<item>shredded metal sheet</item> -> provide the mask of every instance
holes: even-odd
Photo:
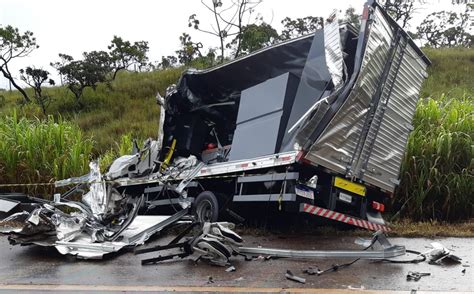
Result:
[[[324,45],[325,49],[326,63],[334,84],[335,88],[339,88],[343,84],[344,64],[342,50],[340,31],[340,26],[338,22],[336,11],[328,18],[332,21],[326,21],[324,28]]]
[[[76,238],[72,241],[57,241],[54,246],[62,254],[67,255],[65,254],[73,255],[79,258],[86,259],[101,259],[105,255],[110,253],[117,252],[127,246],[134,246],[143,244],[152,234],[157,232],[158,226],[163,222],[170,218],[170,216],[137,216],[127,229],[122,232],[117,240],[112,242],[109,241],[97,243],[93,242],[90,237],[84,234]]]
[[[367,138],[376,140],[370,148],[365,143],[366,138],[361,138],[365,122],[371,106],[372,98],[376,92],[386,63],[389,58],[390,49],[395,37],[394,29],[386,20],[380,10],[376,8],[373,21],[370,30],[361,70],[355,85],[345,102],[317,140],[312,145],[306,157],[311,161],[341,173],[348,171],[352,175],[389,191],[393,191],[397,183],[399,170],[408,135],[411,128],[411,122],[417,100],[420,87],[426,73],[427,64],[418,56],[410,45],[406,47],[398,75],[393,66],[388,78],[394,85],[394,89],[391,93],[387,90],[390,83],[385,84],[381,101],[388,101],[387,108],[381,120],[381,126],[375,130],[375,125],[369,132]],[[384,107],[381,102],[378,107]]]

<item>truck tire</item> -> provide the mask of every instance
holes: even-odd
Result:
[[[218,201],[216,197],[212,192],[208,191],[204,191],[198,195],[194,203],[194,209],[193,211],[198,221],[202,223],[207,222],[216,222],[218,218],[219,210],[219,206]]]

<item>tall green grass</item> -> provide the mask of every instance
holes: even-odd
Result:
[[[134,139],[131,133],[129,133],[121,136],[119,140],[115,144],[115,145],[100,156],[100,162],[101,172],[105,172],[115,159],[121,156],[130,154],[132,153],[133,143]],[[138,139],[137,141],[138,145],[140,142]]]
[[[109,85],[100,84],[95,91],[87,87],[82,98],[85,108],[79,109],[72,94],[64,87],[57,87],[45,88],[44,93],[53,97],[47,109],[47,113],[56,117],[60,115],[63,119],[76,123],[82,129],[85,135],[92,137],[97,142],[94,146],[93,155],[97,157],[115,146],[115,142],[123,135],[130,134],[135,138],[156,137],[158,127],[159,107],[156,102],[156,93],[160,92],[164,96],[167,86],[177,81],[183,69],[178,68],[159,71],[138,73],[134,72],[119,72],[116,80]],[[15,109],[20,117],[47,119],[35,104],[20,105],[21,97],[17,91],[1,93],[5,98],[4,106],[0,106],[0,115],[10,115]]]
[[[469,218],[474,216],[474,110],[474,104],[471,98],[466,96],[456,99],[442,95],[438,100],[430,98],[421,100],[417,108],[414,119],[415,129],[409,137],[406,154],[402,167],[401,176],[401,184],[395,198],[396,208],[401,209],[401,215],[412,219],[421,220],[433,219],[442,220],[457,220]]]
[[[80,128],[72,123],[59,118],[55,119],[51,116],[44,120],[21,118],[14,112],[12,116],[0,117],[0,183],[32,183],[51,182],[55,180],[81,175],[87,173],[89,169],[88,165],[93,146],[93,141],[84,135]],[[37,187],[8,189],[0,187],[0,191],[23,191],[48,193],[52,191],[52,187],[44,186]]]

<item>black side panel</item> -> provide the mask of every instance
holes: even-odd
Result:
[[[298,77],[301,76],[313,39],[313,35],[309,35],[299,39],[264,49],[260,51],[215,68],[203,71],[188,71],[183,74],[177,86],[177,92],[170,97],[176,103],[182,105],[187,105],[188,109],[198,106],[225,101],[228,101],[233,96],[243,90],[280,75],[289,72]]]
[[[287,73],[242,91],[236,128],[230,154],[230,160],[236,160],[261,156],[275,153],[280,147],[286,125],[293,103],[299,79],[290,73]]]
[[[295,131],[289,134],[288,131],[308,110],[312,105],[320,99],[325,90],[329,88],[330,86],[331,77],[327,67],[325,56],[324,37],[324,30],[317,30],[315,34],[303,71],[289,119],[286,127],[285,134],[280,152],[293,150]]]

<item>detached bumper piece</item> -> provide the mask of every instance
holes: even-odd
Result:
[[[178,243],[191,229],[195,227],[198,223],[194,223],[168,244],[163,246],[159,246],[135,250],[135,254],[141,254],[165,251],[171,249],[180,249],[180,252],[144,259],[142,261],[142,265],[153,264],[167,260],[178,258],[184,258],[190,256],[194,256],[196,261],[202,259],[206,260],[215,265],[225,266],[229,265],[231,256],[245,256],[246,260],[250,260],[249,256],[255,256],[262,255],[274,258],[355,258],[360,259],[383,260],[405,255],[406,251],[405,246],[392,245],[381,231],[376,232],[371,240],[358,240],[355,242],[361,245],[369,244],[362,250],[299,250],[268,248],[260,247],[256,248],[250,247],[242,247],[243,241],[239,235],[232,231],[233,224],[220,222],[222,223],[205,223],[201,232],[195,236],[182,242]]]
[[[267,248],[260,248],[240,247],[239,250],[240,254],[247,255],[267,255],[276,258],[347,258],[370,259],[387,259],[401,256],[406,254],[406,250],[404,246],[392,245],[381,231],[374,233],[373,239],[369,242],[370,245],[363,250],[296,250]],[[376,245],[381,249],[375,249]]]
[[[310,214],[326,218],[336,221],[373,231],[379,231],[388,232],[392,229],[384,225],[378,224],[341,213],[330,210],[309,204],[303,203],[300,206],[300,212],[304,212]]]

